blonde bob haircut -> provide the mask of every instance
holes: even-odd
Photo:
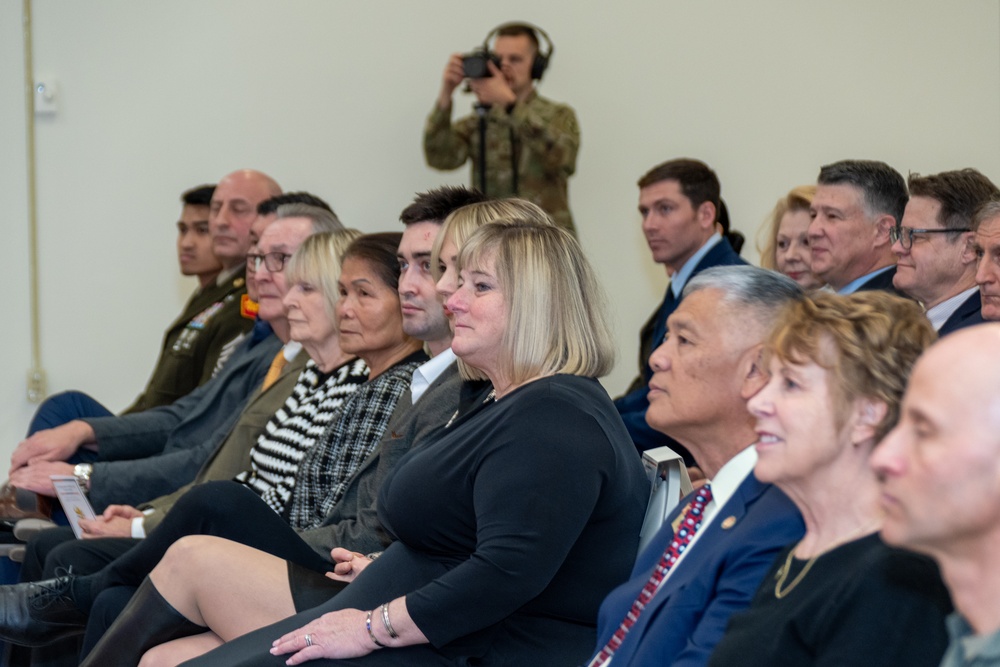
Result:
[[[288,285],[301,284],[309,284],[319,289],[324,297],[324,306],[326,314],[332,318],[335,311],[335,305],[339,298],[338,282],[341,269],[341,259],[345,251],[352,241],[363,234],[354,228],[314,234],[305,239],[290,259],[285,271]]]
[[[597,377],[609,373],[614,363],[614,348],[602,290],[577,240],[568,232],[553,225],[523,220],[504,220],[482,226],[468,238],[460,251],[457,264],[460,270],[481,270],[492,259],[499,288],[504,296],[507,313],[507,323],[498,357],[501,371],[510,382],[517,384],[537,377],[565,374]],[[484,379],[483,373],[473,373],[468,379]]]
[[[522,220],[545,225],[553,225],[551,217],[541,208],[529,201],[518,198],[507,198],[471,204],[458,208],[447,216],[435,239],[432,249],[431,262],[432,274],[435,280],[440,280],[442,273],[440,259],[441,248],[446,240],[451,240],[460,250],[468,237],[478,228],[488,223],[502,219]]]
[[[767,235],[761,248],[760,232],[758,235],[758,250],[760,254],[760,267],[771,270],[777,270],[776,258],[777,244],[777,238],[781,221],[786,213],[798,211],[809,211],[811,205],[816,192],[816,185],[803,185],[794,188],[777,202],[775,207],[770,214],[766,223],[759,231]]]
[[[786,363],[799,364],[813,362],[830,372],[833,378],[832,392],[837,428],[844,426],[853,401],[860,398],[884,403],[887,408],[885,416],[876,427],[876,443],[898,422],[900,405],[913,365],[926,348],[938,337],[917,302],[879,291],[864,291],[845,296],[831,293],[819,292],[786,308],[779,317],[766,348],[766,357],[775,357]]]

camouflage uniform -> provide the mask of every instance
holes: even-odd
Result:
[[[571,107],[542,98],[533,91],[525,101],[514,105],[510,112],[503,108],[494,107],[487,113],[487,167],[486,194],[495,197],[517,196],[535,203],[552,216],[558,225],[575,232],[568,204],[567,178],[574,173],[580,138],[576,117]],[[474,114],[451,123],[451,109],[439,110],[436,105],[427,120],[424,136],[424,150],[427,163],[434,168],[448,170],[459,168],[470,158],[472,163],[472,186],[479,187],[478,117]],[[518,189],[514,191],[512,154],[516,151]]]
[[[141,395],[121,414],[129,414],[172,403],[211,378],[219,354],[225,344],[253,326],[253,320],[242,317],[240,311],[241,295],[246,294],[245,267],[221,283],[213,282],[195,292],[180,315],[166,330],[160,355],[149,382]]]

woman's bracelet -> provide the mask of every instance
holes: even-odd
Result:
[[[389,603],[387,602],[381,605],[381,612],[383,624],[388,634],[391,639],[397,639],[398,635],[393,628],[390,622],[389,615]]]
[[[372,617],[374,609],[367,612],[366,624],[366,628],[369,636],[378,649],[385,648],[387,646],[378,641],[373,631],[372,624]]]

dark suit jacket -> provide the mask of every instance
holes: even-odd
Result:
[[[249,399],[258,391],[274,357],[282,347],[282,343],[273,333],[258,341],[252,336],[237,349],[216,377],[172,404],[129,415],[85,419],[95,432],[100,453],[91,479],[90,502],[99,513],[110,504],[129,504],[133,506],[174,491],[192,480],[204,462],[231,430]]]
[[[879,290],[888,292],[904,298],[910,299],[908,295],[900,291],[894,286],[893,281],[896,271],[896,267],[892,266],[889,270],[873,277],[863,283],[857,288],[856,292],[867,291],[874,291]]]
[[[309,360],[309,355],[301,349],[295,359],[287,364],[276,381],[264,391],[258,391],[252,396],[227,437],[212,453],[197,474],[194,480],[169,495],[162,496],[140,506],[142,510],[155,509],[144,518],[143,527],[147,534],[158,525],[180,497],[194,485],[209,481],[231,479],[239,473],[250,469],[250,451],[270,419],[284,404],[294,389],[300,374]]]
[[[646,667],[703,665],[722,636],[731,614],[748,606],[758,586],[780,550],[803,535],[804,525],[797,509],[778,488],[758,482],[751,472],[715,517],[643,611],[613,658],[613,667]],[[652,570],[673,538],[671,523],[686,505],[686,499],[675,509],[651,544],[638,558],[630,580],[610,593],[600,607],[597,650],[602,648],[617,628],[648,579]]]
[[[669,446],[678,451],[687,452],[671,438],[655,430],[646,423],[645,416],[648,407],[647,386],[652,374],[649,364],[649,357],[662,341],[662,336],[666,329],[666,320],[677,306],[668,287],[665,300],[644,325],[640,332],[639,374],[628,388],[626,394],[618,398],[614,402],[636,447],[641,451],[662,446]],[[747,264],[732,248],[727,240],[723,238],[719,243],[712,247],[695,267],[690,277],[692,278],[705,269],[717,266]]]
[[[984,322],[981,312],[981,293],[977,290],[948,318],[938,331],[938,336],[943,336],[963,328]]]
[[[377,499],[382,482],[404,454],[416,443],[420,443],[445,425],[459,407],[465,392],[478,385],[464,383],[458,371],[457,363],[453,363],[434,380],[417,403],[413,404],[409,388],[401,397],[379,445],[365,461],[351,479],[343,496],[320,527],[301,532],[301,537],[326,559],[332,547],[339,546],[364,553],[383,550],[391,541],[377,518]]]

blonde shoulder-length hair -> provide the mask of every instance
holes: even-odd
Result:
[[[552,225],[519,219],[497,221],[480,227],[466,240],[458,255],[458,268],[463,269],[480,269],[492,260],[499,287],[506,300],[507,322],[498,357],[501,371],[512,383],[521,383],[532,378],[562,373],[595,377],[607,374],[614,365],[614,348],[603,291],[577,240],[565,230]],[[462,372],[470,379],[485,379],[484,374],[465,367]]]

